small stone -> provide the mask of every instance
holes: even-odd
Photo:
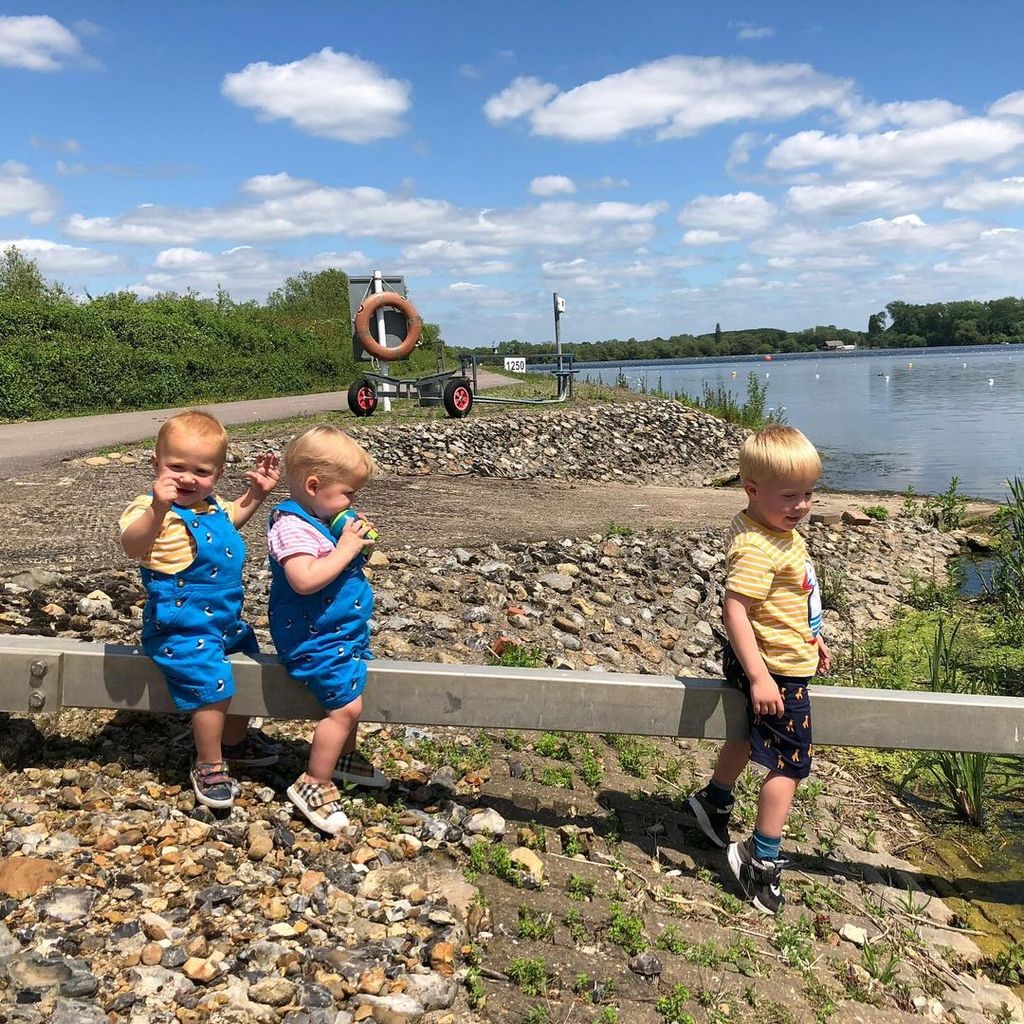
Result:
[[[526,847],[518,847],[511,852],[510,860],[527,872],[535,883],[542,883],[545,874],[544,865],[539,856],[532,850]]]
[[[866,929],[855,925],[851,923],[843,924],[839,934],[841,938],[860,948],[864,946],[868,938]]]
[[[507,827],[505,819],[496,811],[491,808],[484,808],[471,813],[465,820],[464,825],[466,832],[476,835],[487,832],[494,836],[503,836]]]
[[[297,990],[296,984],[286,978],[280,977],[267,977],[249,987],[248,996],[251,1001],[270,1006],[279,1007],[284,1006],[292,1002]]]

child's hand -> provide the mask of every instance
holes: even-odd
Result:
[[[155,480],[153,484],[153,505],[166,511],[176,498],[178,490],[178,480],[173,474],[164,474]]]
[[[831,655],[830,650],[824,640],[819,636],[816,640],[818,648],[818,674],[825,675],[829,674],[831,670]]]
[[[255,470],[245,473],[251,488],[255,495],[261,500],[267,496],[277,485],[281,476],[280,460],[277,454],[270,452],[261,454],[257,457]]]
[[[751,681],[750,692],[750,699],[754,712],[765,717],[780,717],[784,712],[784,704],[779,687],[771,677],[767,676],[763,679]]]
[[[376,543],[365,535],[373,527],[366,519],[357,518],[349,521],[345,526],[336,544],[336,550],[344,552],[349,562],[353,559],[366,547],[371,546]]]

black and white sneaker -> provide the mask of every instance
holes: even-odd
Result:
[[[719,807],[708,798],[705,789],[692,793],[683,805],[682,810],[692,818],[699,829],[713,845],[720,849],[724,849],[730,844],[729,823],[732,805],[724,809]]]
[[[730,843],[727,853],[727,861],[731,875],[746,897],[758,911],[766,915],[777,915],[783,908],[786,900],[781,890],[781,874],[783,866],[788,862],[783,859],[761,861],[752,854],[752,839],[741,843]]]

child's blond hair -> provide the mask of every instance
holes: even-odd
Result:
[[[292,496],[302,493],[307,479],[314,476],[325,482],[340,482],[351,485],[354,490],[361,488],[377,469],[374,459],[356,441],[343,431],[331,425],[323,424],[311,428],[291,441],[284,454],[284,471]]]
[[[821,476],[822,464],[819,454],[814,446],[802,432],[792,427],[774,424],[762,428],[746,438],[739,450],[739,471],[743,482],[763,483],[774,480],[791,478],[815,482]]]
[[[223,467],[226,457],[228,438],[225,428],[216,417],[206,411],[195,409],[188,409],[171,417],[163,424],[158,432],[155,451],[158,457],[164,451],[168,438],[174,433],[180,432],[187,433],[194,437],[217,445],[219,466]]]

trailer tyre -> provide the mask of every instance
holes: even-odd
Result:
[[[445,384],[442,397],[443,403],[447,416],[451,418],[463,418],[469,415],[473,405],[473,394],[469,380],[465,378],[453,378]]]
[[[378,400],[376,388],[370,379],[364,378],[355,381],[349,386],[347,397],[348,405],[354,416],[361,417],[369,417],[376,411]]]

